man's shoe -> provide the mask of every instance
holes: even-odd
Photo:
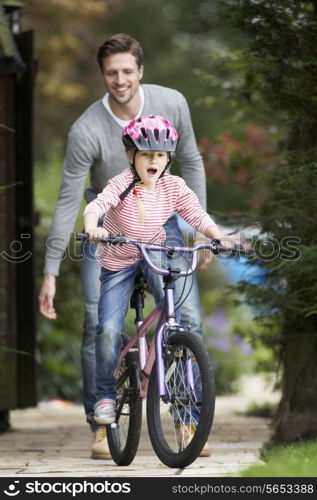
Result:
[[[115,406],[116,404],[114,400],[106,398],[100,400],[95,404],[94,409],[94,420],[97,424],[102,425],[112,424],[115,420],[116,415],[115,410]]]
[[[197,427],[193,424],[185,424],[183,425],[176,425],[175,427],[177,439],[179,450],[183,450],[188,446],[194,435]],[[204,446],[199,455],[199,457],[209,457],[211,454],[210,446],[207,441]]]
[[[91,449],[91,458],[96,459],[111,460],[112,458],[109,450],[106,433],[106,427],[101,427],[96,429],[96,430],[93,434],[93,439]]]
[[[211,449],[209,444],[208,441],[207,441],[204,446],[199,455],[199,457],[210,457],[211,455]]]

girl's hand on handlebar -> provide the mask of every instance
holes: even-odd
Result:
[[[231,248],[240,248],[244,252],[253,250],[253,247],[251,243],[245,239],[245,235],[242,233],[230,233],[230,234],[221,239],[221,244],[226,247]]]
[[[95,239],[100,238],[104,239],[109,238],[109,233],[102,227],[99,227],[95,228],[85,228],[85,231],[88,233],[90,242],[93,242]]]
[[[207,268],[211,261],[213,257],[212,251],[205,249],[204,250],[200,250],[198,258],[199,263],[197,268],[199,271],[203,271]],[[193,244],[194,247],[200,243],[205,243],[210,242],[209,238],[200,233],[196,232]]]
[[[239,242],[240,241],[236,238],[225,235],[227,236],[223,236],[220,241],[221,245],[229,249],[231,249],[235,247]]]

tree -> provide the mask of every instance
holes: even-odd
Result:
[[[39,2],[35,0],[27,0],[22,11],[22,24],[26,30],[30,25],[34,31],[35,52],[38,63],[38,69],[36,81],[35,132],[35,139],[34,143],[36,156],[47,159],[48,153],[52,147],[64,142],[68,130],[73,121],[95,100],[102,94],[103,87],[96,61],[96,51],[104,37],[103,32],[96,34],[101,31],[101,22],[106,22],[109,16],[109,8],[110,0],[54,0],[46,2]]]
[[[257,215],[266,243],[260,242],[262,260],[261,265],[267,276],[257,285],[244,284],[242,288],[251,303],[258,307],[259,319],[269,328],[267,339],[273,349],[278,345],[282,369],[282,397],[273,421],[274,434],[273,441],[288,442],[317,436],[317,367],[317,310],[316,306],[317,286],[316,260],[317,256],[317,229],[315,217],[316,210],[317,164],[317,1],[282,0],[276,1],[260,0],[225,0],[220,8],[235,28],[241,30],[246,36],[243,59],[245,71],[244,90],[251,98],[255,91],[270,110],[279,110],[287,121],[289,130],[285,141],[285,155],[268,174],[268,187],[265,199]]]
[[[222,26],[218,26],[214,13],[215,8],[212,3],[204,0],[162,0],[158,2],[119,0],[52,0],[48,2],[39,2],[35,0],[27,0],[23,9],[22,25],[26,28],[31,25],[35,34],[35,51],[38,61],[38,69],[36,85],[37,96],[35,111],[35,140],[36,157],[47,159],[52,145],[63,143],[70,126],[89,105],[103,95],[104,87],[97,64],[96,55],[97,50],[106,37],[118,32],[127,32],[140,41],[144,51],[145,66],[144,83],[154,83],[178,89],[188,100],[197,137],[222,132],[222,117],[226,108],[225,104],[218,101],[217,106],[206,110],[205,97],[209,92],[209,84],[197,75],[198,70],[208,70],[210,66],[210,51],[212,47],[221,47],[227,35]]]

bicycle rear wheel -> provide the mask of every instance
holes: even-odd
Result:
[[[115,423],[107,426],[107,437],[111,455],[116,464],[122,466],[129,465],[133,460],[136,454],[139,444],[142,420],[142,398],[140,397],[139,382],[138,357],[136,352],[129,352],[125,357],[122,363],[117,385],[116,412],[116,418]],[[128,338],[123,335],[123,345],[126,345]]]
[[[158,395],[157,386],[156,363],[154,365],[150,376],[147,399],[147,418],[149,434],[154,451],[162,462],[169,467],[183,468],[192,463],[199,455],[208,438],[213,421],[215,400],[215,388],[213,371],[208,353],[201,338],[191,332],[178,332],[168,336],[163,347],[164,367],[164,378],[168,395],[162,398]]]

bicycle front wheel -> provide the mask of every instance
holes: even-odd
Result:
[[[115,423],[107,426],[107,436],[110,452],[113,459],[117,465],[125,466],[130,464],[133,460],[136,454],[139,444],[142,420],[142,400],[140,396],[139,381],[138,357],[136,352],[129,352],[125,357],[122,364],[117,384],[116,413],[116,418]],[[123,335],[123,346],[127,343],[128,338]]]
[[[208,438],[213,422],[215,399],[215,388],[213,371],[208,353],[201,338],[191,332],[178,332],[168,336],[163,347],[164,369],[164,380],[167,392],[166,396],[162,397],[158,395],[157,385],[156,362],[153,367],[150,378],[147,399],[147,419],[149,434],[154,451],[162,462],[169,467],[184,468],[193,462],[199,455]]]

